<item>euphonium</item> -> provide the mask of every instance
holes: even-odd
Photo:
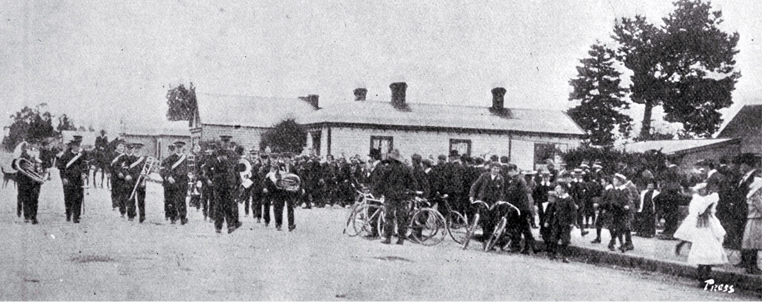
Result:
[[[301,180],[299,176],[295,174],[291,173],[287,173],[280,178],[276,181],[276,188],[290,192],[298,192],[300,189]]]

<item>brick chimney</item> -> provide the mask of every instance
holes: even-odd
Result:
[[[356,101],[365,101],[366,99],[367,89],[365,88],[357,88],[354,90],[355,100]]]
[[[499,112],[503,111],[504,107],[504,96],[506,92],[506,89],[501,87],[497,87],[493,89],[492,88],[493,101],[491,110],[495,112]]]
[[[313,106],[314,109],[319,109],[319,95],[309,95],[305,97],[300,97],[298,98],[306,102]]]
[[[404,82],[396,82],[389,85],[392,92],[392,98],[391,103],[396,107],[405,107],[406,103],[405,104],[405,99],[407,84]]]

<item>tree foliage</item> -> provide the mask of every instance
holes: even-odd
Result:
[[[41,113],[40,108],[47,106],[43,103],[33,108],[25,107],[20,111],[10,116],[13,122],[8,128],[8,135],[3,138],[3,146],[8,150],[13,150],[17,144],[24,140],[29,141],[41,141],[47,138],[56,136],[58,134],[52,126],[52,115],[47,111]]]
[[[58,124],[56,128],[58,134],[61,134],[61,132],[66,130],[71,131],[77,130],[77,129],[74,125],[73,120],[70,119],[66,114],[62,114],[62,115],[58,117]]]
[[[578,76],[569,82],[574,89],[569,98],[571,100],[580,100],[580,105],[569,110],[567,114],[584,130],[588,132],[585,139],[594,145],[612,145],[615,138],[612,132],[618,126],[619,132],[627,136],[631,129],[631,118],[619,111],[629,108],[629,104],[624,99],[628,89],[620,87],[620,73],[613,67],[616,62],[614,52],[598,42],[592,46],[588,53],[591,57],[579,60],[583,65],[577,67]]]
[[[273,152],[286,152],[301,153],[306,144],[306,132],[300,125],[296,123],[294,119],[287,119],[275,125],[273,129],[271,129],[264,133],[260,142],[260,149],[264,150],[268,146],[271,148]]]
[[[175,121],[188,120],[190,124],[197,107],[195,88],[192,82],[187,90],[182,84],[169,90],[166,97],[167,98],[168,110],[166,116],[168,120]]]
[[[682,122],[685,132],[701,137],[711,136],[719,127],[722,122],[721,116],[718,110],[728,107],[733,103],[731,95],[740,74],[734,70],[736,48],[739,38],[738,32],[728,34],[717,28],[723,21],[721,11],[712,11],[711,4],[700,0],[680,0],[675,3],[675,9],[668,17],[663,19],[664,25],[658,27],[648,22],[645,17],[623,18],[616,23],[612,38],[620,44],[617,56],[633,74],[630,88],[632,101],[645,106],[640,138],[650,139],[652,108],[663,105],[666,122]]]

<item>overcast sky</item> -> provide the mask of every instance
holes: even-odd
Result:
[[[198,92],[285,97],[319,94],[322,105],[353,99],[352,90],[358,86],[368,87],[368,99],[389,100],[391,82],[407,81],[409,102],[490,106],[492,87],[501,86],[507,88],[506,105],[511,107],[568,109],[569,79],[576,76],[575,68],[596,40],[608,41],[616,18],[641,14],[657,23],[673,9],[671,1],[596,0],[584,1],[472,1],[457,3],[434,1],[177,1],[2,1],[0,28],[0,95],[3,103],[0,125],[9,125],[9,116],[25,106],[45,102],[53,115],[68,114],[76,123],[113,130],[120,118],[145,125],[165,119],[167,86],[193,81]],[[762,1],[712,1],[724,14],[723,30],[740,32],[736,68],[743,73],[733,97],[738,105],[761,97],[762,51],[759,36],[762,31]]]

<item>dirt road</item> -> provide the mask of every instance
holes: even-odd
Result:
[[[79,225],[65,222],[62,191],[59,179],[55,179],[43,185],[40,203],[39,225],[26,224],[15,215],[16,189],[0,189],[0,228],[4,235],[0,240],[0,300],[115,301],[129,300],[152,301],[262,301],[297,300],[320,301],[348,300],[441,301],[482,300],[651,301],[716,301],[759,300],[758,296],[737,291],[732,294],[707,292],[696,287],[694,281],[660,275],[621,270],[576,263],[565,264],[542,257],[480,252],[478,244],[463,252],[449,239],[437,246],[427,247],[413,244],[393,245],[342,235],[342,223],[348,209],[330,208],[306,210],[296,208],[297,228],[294,232],[280,232],[242,216],[243,227],[232,234],[216,234],[211,223],[203,221],[201,212],[191,209],[188,226],[174,225],[164,220],[161,186],[149,183],[147,206],[148,220],[144,223],[128,222],[112,210],[108,190],[92,188],[86,199],[86,212]]]

